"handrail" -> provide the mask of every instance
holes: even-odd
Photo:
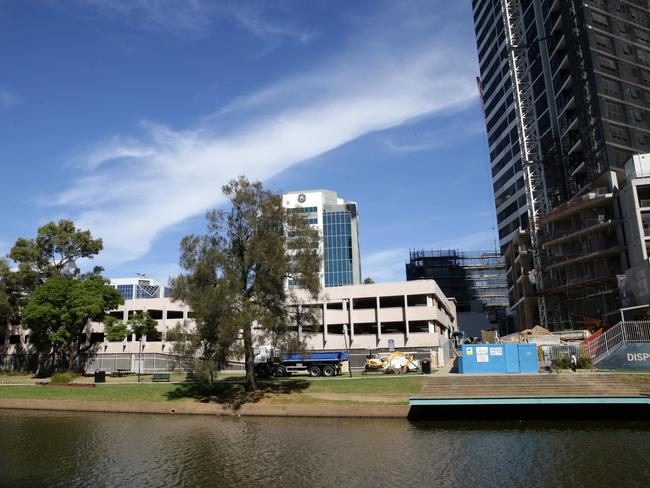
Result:
[[[617,350],[625,344],[629,343],[650,342],[650,321],[627,321],[620,322],[603,332],[593,335],[581,343],[582,351],[589,356],[594,364],[599,362]]]

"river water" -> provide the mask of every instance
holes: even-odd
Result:
[[[15,412],[0,410],[0,486],[32,487],[45,486],[187,486],[252,487],[355,486],[412,488],[458,486],[549,487],[650,486],[650,425],[646,423],[493,423],[414,423],[404,420],[252,418],[118,414]]]

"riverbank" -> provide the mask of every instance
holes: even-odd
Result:
[[[245,404],[238,407],[214,403],[186,402],[173,403],[135,402],[114,402],[62,400],[36,400],[2,399],[0,403],[0,409],[23,410],[98,412],[188,415],[248,416],[291,417],[331,417],[354,418],[407,418],[410,406],[406,405],[332,404],[290,404],[256,403]]]
[[[69,387],[65,386],[4,384],[0,389],[0,408],[10,409],[136,413],[189,414],[247,416],[262,416],[406,418],[409,410],[408,399],[420,391],[425,380],[423,376],[344,377],[327,379],[316,379],[301,377],[259,382],[260,390],[257,394],[244,393],[242,377],[233,376],[220,379],[210,387],[191,383],[151,383],[151,379],[143,383],[129,383],[99,384],[91,388]]]
[[[87,382],[87,378],[78,379],[74,387],[67,386],[4,384],[0,386],[0,409],[62,411],[73,411],[191,415],[316,417],[381,418],[407,418],[413,411],[408,400],[418,396],[431,403],[448,403],[453,397],[462,398],[462,402],[477,404],[491,398],[502,404],[504,399],[520,405],[527,398],[534,403],[539,403],[538,397],[554,397],[565,403],[573,396],[590,396],[598,403],[602,403],[600,397],[619,396],[638,396],[647,398],[650,394],[650,374],[605,374],[594,371],[576,374],[517,376],[421,375],[321,378],[298,377],[259,381],[260,392],[253,394],[245,393],[242,376],[223,376],[210,387],[193,383],[152,383],[150,377],[143,377],[143,383],[122,380],[111,384],[101,384],[80,388],[80,383]],[[612,390],[611,381],[606,389],[600,380],[615,377],[620,390]],[[455,414],[463,410],[457,405],[452,407]],[[554,390],[544,390],[540,386],[547,386]],[[545,385],[532,385],[533,380]],[[481,413],[490,409],[481,406]],[[432,417],[440,417],[440,412]]]

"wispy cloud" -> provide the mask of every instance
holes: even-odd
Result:
[[[405,264],[408,260],[409,252],[407,245],[401,247],[394,247],[374,252],[362,257],[363,268],[362,271],[364,277],[368,276],[373,278],[377,282],[401,281],[405,279]],[[429,243],[419,247],[426,250],[451,249],[463,251],[486,250],[494,248],[492,232],[478,232],[462,236],[445,239]]]
[[[57,196],[56,203],[68,206],[81,226],[104,238],[106,249],[103,260],[122,263],[146,254],[154,238],[164,229],[223,202],[219,187],[232,178],[244,173],[251,179],[265,180],[292,166],[374,131],[380,131],[433,112],[462,106],[476,94],[473,76],[475,67],[474,52],[453,49],[454,27],[433,16],[425,19],[416,12],[400,9],[401,18],[392,11],[367,23],[371,26],[349,41],[349,49],[298,76],[284,80],[239,100],[223,112],[203,119],[197,126],[187,130],[176,130],[152,122],[144,123],[144,134],[140,138],[115,136],[91,148],[85,159],[86,172]],[[408,40],[398,38],[404,30],[409,30]],[[411,18],[418,15],[416,26]]]
[[[175,35],[186,35],[197,36],[202,35],[208,31],[211,25],[211,16],[214,9],[209,2],[201,0],[77,0],[77,3],[93,9],[98,13],[106,17],[118,19],[136,27],[152,31],[169,33]]]
[[[477,119],[474,114],[469,114],[462,112],[444,121],[444,125],[438,125],[432,128],[423,128],[415,126],[409,131],[399,135],[383,138],[383,142],[390,150],[400,153],[411,153],[423,151],[428,151],[457,144],[471,137],[485,134],[485,128],[481,119]]]
[[[6,90],[0,88],[0,108],[5,108],[13,106],[18,105],[22,102],[22,97],[16,94]]]
[[[286,39],[302,43],[306,43],[312,40],[316,36],[313,31],[299,27],[286,20],[282,21],[271,21],[269,17],[269,12],[275,4],[271,2],[256,3],[237,2],[233,2],[223,11],[230,15],[244,28],[260,39],[274,44]]]
[[[259,38],[274,44],[287,39],[301,43],[309,41],[314,35],[311,31],[297,27],[285,16],[273,15],[279,10],[282,14],[282,2],[264,2],[256,0],[237,1],[227,0],[76,0],[78,4],[84,6],[105,17],[122,21],[135,28],[180,36],[201,37],[210,32],[218,19],[229,19]]]

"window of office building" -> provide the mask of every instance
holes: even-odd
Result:
[[[336,286],[349,285],[353,283],[352,242],[351,215],[349,211],[342,211],[338,212],[324,212],[323,218],[324,260],[324,268],[325,286]]]
[[[133,285],[116,285],[116,288],[125,300],[128,300],[133,299]]]
[[[144,283],[140,281],[137,287],[137,299],[147,299],[158,298],[160,295],[160,287],[156,285],[152,285],[148,282]]]

